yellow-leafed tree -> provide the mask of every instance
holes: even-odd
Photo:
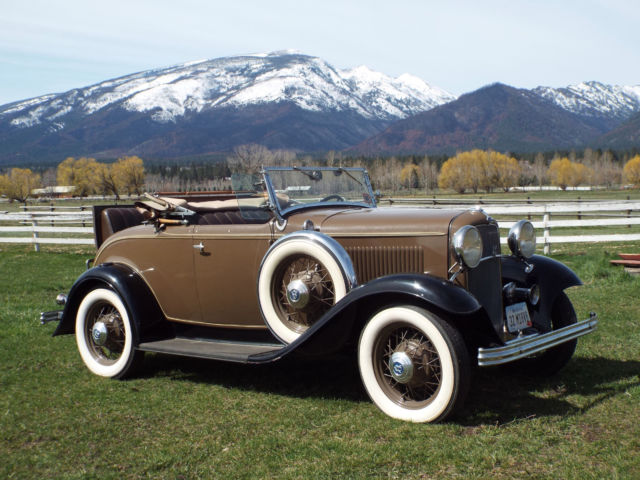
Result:
[[[41,186],[41,176],[28,169],[12,168],[9,174],[0,176],[0,194],[6,195],[6,197],[13,201],[14,200],[22,202],[25,202],[31,195],[32,190]]]
[[[114,171],[113,165],[98,163],[97,173],[98,183],[97,187],[99,192],[104,195],[108,195],[113,194],[117,200],[119,200],[120,188],[119,182],[117,180]]]
[[[139,195],[143,192],[145,175],[143,163],[143,160],[136,156],[125,157],[119,158],[117,162],[112,165],[112,172],[119,192],[126,192],[129,194],[135,194]]]
[[[487,168],[489,172],[489,182],[490,188],[500,188],[507,193],[510,188],[518,184],[518,180],[522,172],[522,169],[517,160],[514,158],[498,152],[489,152],[487,156]]]
[[[469,169],[466,160],[460,155],[450,158],[446,161],[442,165],[438,179],[438,184],[439,188],[444,189],[450,188],[459,193],[464,193],[466,189],[471,187],[469,180]]]
[[[583,183],[587,182],[591,173],[591,169],[578,162],[573,162],[566,157],[558,158],[552,161],[549,167],[548,176],[551,181],[552,185],[558,186],[565,191],[568,186],[575,187]]]
[[[93,158],[88,158],[84,157],[77,159],[70,157],[59,164],[57,168],[57,181],[58,185],[68,185],[76,187],[74,194],[82,197],[99,192],[99,171],[100,167],[97,161]]]
[[[623,172],[625,182],[630,183],[636,185],[640,185],[640,155],[636,155],[627,162],[624,167]]]
[[[487,151],[476,149],[471,151],[462,152],[449,159],[443,164],[438,181],[439,188],[451,188],[462,194],[467,190],[471,190],[476,194],[480,188],[490,192],[495,188],[501,188],[506,191],[511,187],[516,185],[521,172],[521,168],[515,159],[499,152]]]

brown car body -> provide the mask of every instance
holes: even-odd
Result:
[[[62,319],[55,334],[75,333],[83,360],[95,374],[114,377],[129,375],[144,350],[250,363],[273,362],[291,354],[325,354],[342,349],[356,349],[363,381],[374,403],[390,416],[411,421],[442,420],[459,408],[468,389],[472,351],[481,367],[516,361],[545,373],[553,373],[571,359],[578,337],[596,328],[595,315],[580,323],[562,290],[581,282],[568,268],[550,259],[525,253],[527,224],[520,221],[508,240],[514,254],[501,256],[498,224],[481,210],[456,210],[425,208],[377,208],[366,172],[358,169],[302,168],[265,169],[257,191],[159,195],[129,207],[99,207],[94,210],[97,250],[93,265],[70,290],[63,313],[46,312],[43,319]],[[275,189],[278,176],[296,179],[293,187]],[[334,193],[338,180],[354,189]],[[307,200],[313,190],[321,191],[320,197]],[[322,195],[323,182],[330,195]]]

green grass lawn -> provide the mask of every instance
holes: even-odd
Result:
[[[467,404],[460,416],[444,424],[408,424],[387,418],[369,401],[360,384],[357,367],[346,358],[255,367],[148,354],[141,376],[127,381],[106,380],[90,374],[81,362],[72,336],[50,338],[55,325],[39,326],[39,311],[55,309],[54,295],[68,290],[91,253],[91,248],[51,248],[36,254],[27,246],[0,246],[0,478],[409,478],[573,478],[577,479],[640,478],[640,308],[640,280],[607,263],[619,251],[640,251],[640,244],[561,247],[556,257],[577,271],[586,285],[568,290],[581,320],[593,309],[601,316],[598,331],[580,340],[577,352],[568,366],[555,377],[544,380],[528,378],[509,368],[480,369],[476,372]]]

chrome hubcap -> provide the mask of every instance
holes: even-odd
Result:
[[[286,292],[288,303],[293,307],[297,309],[302,309],[308,304],[309,300],[309,290],[306,284],[300,279],[297,279],[292,281],[287,285]]]
[[[412,361],[408,354],[404,352],[394,352],[389,359],[389,369],[393,378],[398,382],[404,384],[409,383],[413,377],[414,366]]]
[[[103,346],[107,343],[108,333],[107,328],[104,322],[98,321],[93,325],[91,333],[94,343],[99,346]]]

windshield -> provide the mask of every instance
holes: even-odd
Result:
[[[361,168],[303,167],[280,168],[276,167],[264,167],[264,173],[265,185],[272,202],[276,207],[281,216],[291,211],[312,206],[321,206],[334,205],[375,207],[375,201],[366,170]]]

